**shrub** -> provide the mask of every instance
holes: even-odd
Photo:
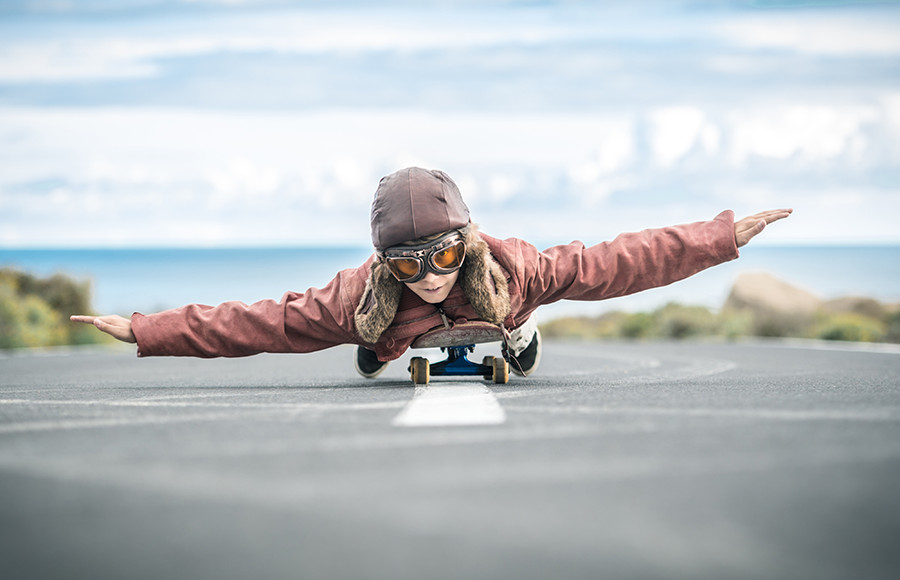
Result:
[[[730,339],[734,339],[743,336],[747,336],[753,334],[754,324],[754,318],[751,312],[747,311],[723,311],[718,316],[718,334]]]
[[[567,317],[548,321],[540,326],[543,336],[550,338],[563,338],[585,339],[608,338],[619,336],[619,328],[627,314],[619,312],[610,312],[597,317]]]
[[[20,296],[6,283],[0,286],[0,347],[5,348],[47,346],[61,345],[67,343],[67,332],[62,322],[61,316],[39,297],[32,295]]]
[[[623,315],[616,331],[613,331],[612,336],[619,336],[624,338],[635,339],[650,337],[655,334],[655,322],[652,315],[645,313],[637,313]]]
[[[562,337],[588,339],[609,338],[643,339],[648,338],[670,338],[679,339],[720,333],[721,322],[718,316],[702,306],[685,306],[675,303],[671,303],[650,313],[628,313],[617,311],[606,313],[599,317],[590,318],[580,317],[570,317],[549,321],[541,325],[542,334],[547,337]],[[731,325],[736,328],[736,324]]]
[[[889,316],[885,322],[886,330],[884,339],[891,342],[900,342],[900,309]]]
[[[56,274],[48,278],[42,279],[26,273],[6,268],[0,270],[0,348],[51,346],[70,344],[88,344],[108,341],[105,336],[82,324],[68,321],[71,314],[91,314],[89,281],[78,282],[62,274]]]
[[[696,336],[717,334],[717,317],[706,308],[701,306],[686,306],[676,303],[670,303],[655,311],[652,315],[655,321],[656,335],[665,338],[683,339]]]
[[[815,338],[830,340],[875,342],[883,340],[886,333],[886,325],[882,322],[869,317],[857,314],[836,314],[834,315],[823,315],[812,329],[811,335]]]
[[[541,325],[541,331],[544,336],[552,338],[587,338],[590,334],[588,327],[589,319],[585,318],[570,317],[553,320]]]

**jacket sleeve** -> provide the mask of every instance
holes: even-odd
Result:
[[[340,273],[327,285],[321,289],[313,288],[304,293],[287,292],[280,301],[265,300],[249,305],[237,301],[224,303],[216,307],[194,304],[150,315],[135,313],[132,317],[132,327],[138,343],[138,356],[241,357],[265,352],[278,353],[302,353],[315,351],[350,342],[356,342],[353,318],[353,283],[356,271],[348,270]]]
[[[710,221],[623,234],[611,241],[588,247],[579,242],[553,247],[541,252],[531,247],[521,248],[521,270],[516,272],[522,276],[524,301],[530,305],[547,304],[563,299],[576,300],[599,300],[626,295],[676,282],[712,266],[735,259],[739,256],[734,236],[734,214],[729,209]]]

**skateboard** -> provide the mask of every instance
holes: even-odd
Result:
[[[451,327],[438,327],[427,332],[414,341],[410,348],[438,348],[447,353],[447,359],[431,364],[428,359],[423,357],[413,357],[410,361],[409,371],[413,382],[422,385],[427,384],[432,376],[479,376],[498,384],[506,384],[509,379],[509,363],[502,357],[484,356],[481,365],[468,360],[467,355],[474,351],[476,344],[502,341],[504,337],[501,328],[490,323],[479,321],[458,323]]]

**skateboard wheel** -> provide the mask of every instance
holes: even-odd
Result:
[[[493,362],[496,358],[492,356],[484,356],[482,362],[484,366],[492,367],[493,366]]]
[[[410,361],[410,366],[411,378],[414,383],[423,385],[428,383],[430,379],[430,367],[429,362],[426,358],[420,357],[413,357]]]
[[[508,382],[509,378],[509,367],[507,361],[499,357],[495,357],[493,360],[493,380],[495,384],[504,384]]]

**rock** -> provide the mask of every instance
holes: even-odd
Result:
[[[813,323],[817,311],[824,302],[812,293],[790,285],[766,273],[745,273],[738,276],[722,310],[749,314],[752,320],[751,331],[752,335],[773,337],[786,336],[801,336],[804,330]]]
[[[749,310],[756,314],[763,315],[781,315],[792,318],[811,318],[824,303],[820,298],[809,292],[788,284],[767,273],[758,272],[756,273],[743,273],[738,276],[724,305],[723,309],[736,311]]]

